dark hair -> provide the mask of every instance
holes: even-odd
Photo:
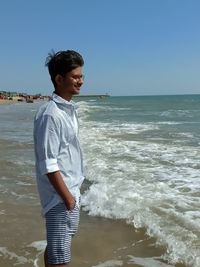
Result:
[[[56,89],[56,85],[55,78],[58,74],[62,76],[65,76],[66,74],[67,73],[74,69],[78,67],[82,67],[84,65],[84,61],[82,57],[78,52],[71,50],[68,50],[64,51],[60,51],[56,53],[53,51],[49,53],[47,58],[45,64],[48,68],[52,83]]]

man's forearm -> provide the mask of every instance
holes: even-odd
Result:
[[[57,172],[48,173],[47,175],[51,184],[52,184],[55,189],[60,196],[63,200],[67,208],[67,209],[72,210],[75,206],[75,200],[73,196],[69,190],[64,182],[61,174],[60,171],[55,171]]]

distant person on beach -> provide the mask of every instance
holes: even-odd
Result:
[[[69,266],[71,258],[71,242],[72,238],[77,231],[79,222],[80,200],[80,188],[84,179],[82,154],[78,137],[78,123],[75,103],[71,100],[73,95],[79,94],[83,81],[82,68],[84,64],[84,60],[80,54],[71,50],[48,54],[46,65],[48,68],[51,79],[55,89],[51,100],[47,103],[39,108],[35,117],[34,126],[34,139],[36,163],[36,167],[37,185],[42,207],[42,212],[46,220],[47,246],[44,255],[45,267],[57,266],[62,267]]]

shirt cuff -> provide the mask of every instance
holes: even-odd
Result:
[[[42,175],[53,172],[58,171],[59,169],[57,162],[57,160],[55,159],[47,159],[45,160],[41,162],[40,161],[39,168]]]

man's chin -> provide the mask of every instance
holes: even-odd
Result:
[[[73,92],[75,92],[75,94],[80,94],[80,89],[81,88],[77,89]]]
[[[80,94],[80,90],[77,90],[73,92],[73,95],[79,95]]]

